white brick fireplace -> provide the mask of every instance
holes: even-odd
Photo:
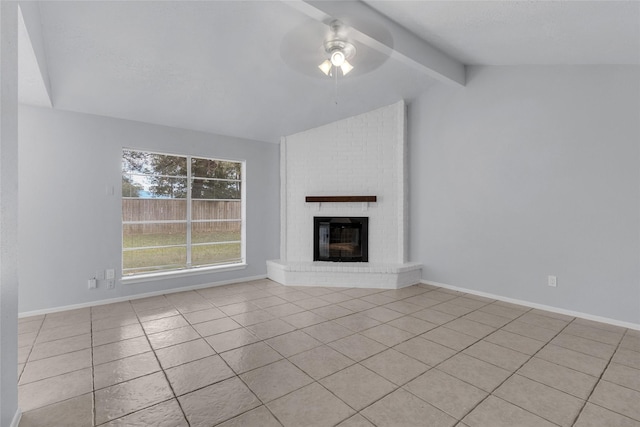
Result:
[[[282,138],[281,145],[281,241],[280,260],[267,261],[269,278],[286,285],[305,285],[398,288],[419,282],[421,275],[421,265],[407,262],[408,214],[405,103],[398,103],[317,128]],[[313,237],[314,217],[369,217],[368,262],[313,262]],[[305,202],[306,196],[377,196],[377,201],[372,203],[346,202]]]

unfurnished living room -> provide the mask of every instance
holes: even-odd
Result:
[[[214,427],[371,427],[526,427],[531,426],[640,427],[640,1],[623,1],[9,1],[0,1],[0,427]]]

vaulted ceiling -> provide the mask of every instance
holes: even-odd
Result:
[[[20,37],[19,94],[23,103],[74,111],[274,142],[287,135],[405,99],[414,98],[436,83],[463,87],[465,65],[580,64],[640,64],[640,3],[633,1],[362,1],[272,1],[244,1],[62,2],[52,1],[20,3],[25,23]],[[340,19],[357,48],[353,72],[336,81],[323,75],[316,67],[323,59],[322,44],[329,31],[328,23],[335,18]]]

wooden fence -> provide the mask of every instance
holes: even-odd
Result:
[[[187,199],[152,199],[122,198],[122,215],[123,221],[158,221],[187,220]],[[241,201],[197,200],[192,200],[192,220],[241,220]],[[234,222],[206,223],[197,226],[201,229],[209,228],[213,231],[235,231],[240,229],[240,221],[232,221]],[[139,225],[145,227],[147,225]]]

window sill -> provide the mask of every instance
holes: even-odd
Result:
[[[244,269],[247,267],[247,263],[240,263],[236,264],[232,264],[220,266],[215,266],[187,269],[183,270],[153,273],[124,277],[120,279],[122,284],[131,284],[168,279],[213,273],[220,272],[224,272]]]

